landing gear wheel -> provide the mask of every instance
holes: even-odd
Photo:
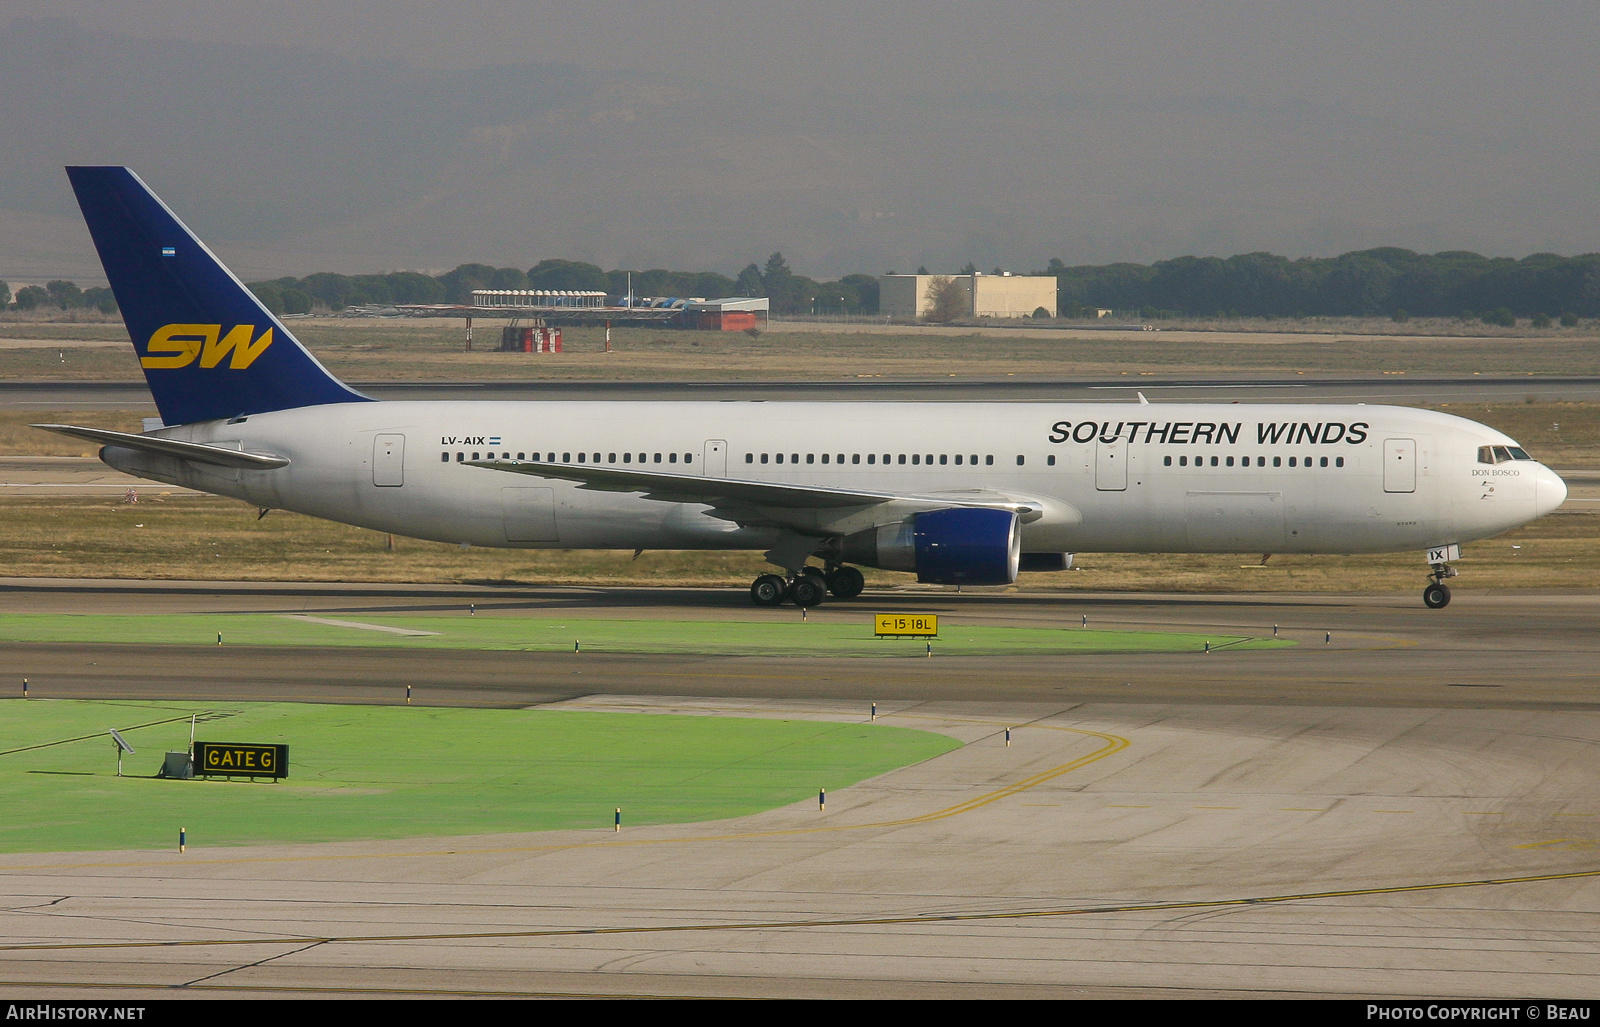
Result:
[[[751,598],[756,605],[773,607],[781,605],[785,599],[786,583],[782,577],[772,574],[765,574],[756,578],[750,589]]]
[[[822,583],[826,584],[826,577],[824,571],[820,568],[813,566],[806,566],[801,571],[802,575],[815,578]]]
[[[1451,599],[1451,591],[1445,584],[1435,582],[1426,587],[1423,594],[1423,600],[1426,606],[1432,609],[1439,609],[1448,605]]]
[[[864,578],[861,572],[853,567],[840,567],[826,576],[826,582],[829,592],[837,599],[851,599],[860,595],[864,588]]]
[[[815,607],[822,603],[826,595],[826,588],[818,575],[802,574],[795,578],[789,587],[790,597],[796,606],[804,608]]]

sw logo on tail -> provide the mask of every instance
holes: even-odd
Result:
[[[150,337],[140,364],[143,368],[170,369],[187,367],[199,357],[199,366],[208,369],[217,367],[225,357],[231,356],[228,367],[236,371],[248,368],[273,342],[273,329],[269,326],[253,341],[255,325],[235,325],[224,336],[220,324],[168,324],[159,329]]]

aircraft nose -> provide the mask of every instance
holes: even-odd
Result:
[[[1555,510],[1565,502],[1568,494],[1566,483],[1555,472],[1541,465],[1536,477],[1535,504],[1538,516],[1542,516]]]

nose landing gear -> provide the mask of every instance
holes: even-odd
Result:
[[[1448,579],[1458,576],[1458,571],[1444,562],[1431,565],[1433,572],[1430,576],[1430,583],[1423,591],[1423,601],[1428,608],[1439,609],[1448,605],[1451,599],[1451,590],[1444,582]]]

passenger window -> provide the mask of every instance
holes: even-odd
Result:
[[[1056,462],[1056,457],[1052,454],[1047,457],[1047,466],[1055,466]]]
[[[911,461],[913,465],[920,465],[920,455],[916,454],[912,454]]]
[[[566,463],[571,463],[571,453],[563,453],[561,462]]]
[[[963,461],[963,458],[961,454],[956,454],[954,460],[955,464],[958,466],[962,465]]]
[[[825,453],[821,455],[823,464],[828,464],[830,461],[830,455]]]
[[[578,455],[578,463],[585,463],[586,454],[581,452]]]
[[[471,455],[471,459],[474,461],[478,461],[480,458],[480,454],[474,451]]]
[[[780,453],[775,455],[775,462],[778,464],[782,464],[784,461],[784,455]]]
[[[861,460],[860,454],[852,454],[851,461],[853,465],[859,464]]]
[[[441,453],[442,461],[443,462],[449,463],[449,456],[448,452]]]
[[[668,456],[668,463],[677,463],[677,453],[669,453]]]
[[[1282,467],[1282,457],[1276,455],[1273,459],[1273,467]]]
[[[1293,467],[1297,466],[1297,458],[1292,456],[1288,460],[1288,466]]]
[[[1327,467],[1329,464],[1329,459],[1326,457],[1321,457],[1319,462],[1319,466],[1323,467]]]
[[[815,460],[815,454],[806,454],[806,463],[809,465],[814,464]]]
[[[942,453],[939,457],[939,462],[941,466],[948,464],[948,456]]]
[[[654,453],[653,456],[653,462],[658,464],[662,462],[662,453]],[[765,460],[763,456],[763,463]]]
[[[746,463],[750,464],[754,462],[754,455],[751,453],[746,453]]]
[[[1187,467],[1188,463],[1188,456],[1179,456],[1179,466]]]
[[[623,464],[631,463],[631,453],[623,453]]]
[[[693,457],[692,453],[684,453],[684,464],[692,464]]]
[[[1345,458],[1341,457],[1337,457],[1335,462],[1337,467],[1344,467],[1345,463]]]
[[[1213,455],[1210,459],[1210,466],[1215,467],[1219,466],[1219,458]]]
[[[1230,467],[1234,466],[1234,457],[1230,456],[1225,460],[1226,466]]]
[[[760,464],[767,464],[769,461],[769,454],[763,453],[760,457]]]
[[[994,458],[993,455],[985,455],[985,466],[992,466],[994,462]]]
[[[898,458],[898,462],[901,466],[907,463],[907,458],[905,454],[900,454]]]
[[[1172,458],[1169,454],[1163,458],[1163,462],[1164,466],[1172,466]]]
[[[524,461],[525,457],[523,452],[518,452],[517,457],[516,456],[517,461]]]
[[[1016,462],[1017,466],[1023,466],[1025,461],[1025,457],[1019,454],[1016,458]]]

